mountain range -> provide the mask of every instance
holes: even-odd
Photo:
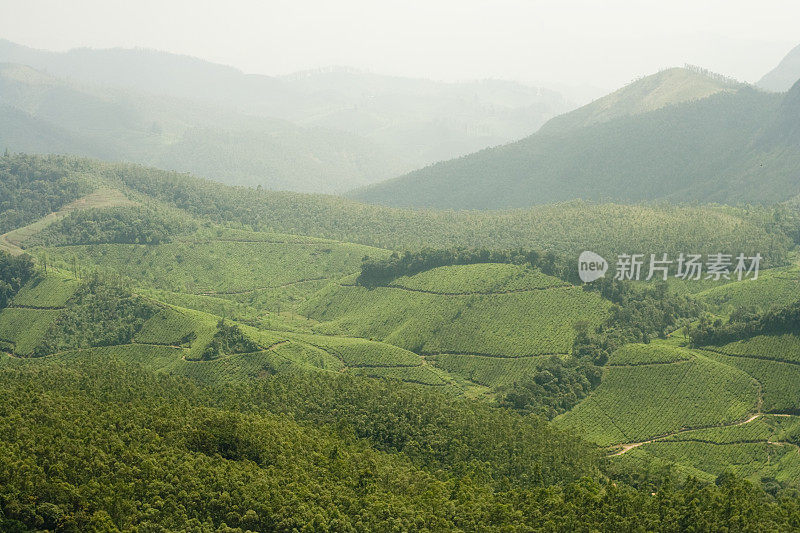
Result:
[[[433,162],[452,158],[529,135],[548,119],[573,107],[557,92],[498,80],[446,83],[378,75],[341,68],[320,70],[279,77],[245,74],[233,68],[183,56],[142,49],[74,50],[64,53],[42,51],[0,40],[1,85],[0,98],[4,119],[0,124],[0,145],[16,151],[67,152],[113,160],[124,160],[202,174],[229,184],[312,192],[337,192],[399,175]],[[99,120],[87,125],[88,116]]]
[[[140,49],[80,50],[59,53],[37,50],[0,40],[0,127],[0,148],[39,153],[70,153],[196,173],[227,184],[305,192],[342,193],[363,202],[411,208],[503,209],[574,200],[630,202],[655,201],[741,203],[782,201],[800,194],[800,159],[796,124],[799,88],[788,85],[799,73],[796,48],[755,87],[696,67],[666,69],[641,79],[575,110],[556,92],[498,80],[451,83],[377,75],[344,68],[330,68],[278,77],[245,74],[236,69],[184,56]]]
[[[800,193],[800,151],[798,147],[797,126],[800,85],[785,93],[771,93],[695,68],[675,68],[648,76],[566,115],[554,118],[533,135],[519,141],[427,167],[389,181],[351,192],[357,200],[394,206],[457,209],[492,209],[521,207],[575,199],[632,202],[662,200],[682,202],[713,202],[728,203],[781,201]]]

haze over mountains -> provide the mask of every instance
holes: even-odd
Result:
[[[778,66],[763,76],[757,85],[763,89],[775,92],[784,92],[790,89],[800,78],[800,44],[792,50],[791,50]]]
[[[310,192],[337,192],[395,176],[436,161],[447,159],[529,135],[549,118],[572,107],[559,93],[502,81],[447,83],[375,75],[344,69],[308,72],[280,78],[245,74],[235,69],[189,57],[153,51],[121,49],[101,50],[77,49],[63,54],[37,50],[0,40],[1,81],[0,104],[4,118],[0,132],[1,145],[15,151],[68,152],[115,160],[121,159],[202,174],[226,183]],[[102,120],[88,124],[87,116]]]
[[[551,120],[539,132],[520,141],[421,169],[402,177],[354,192],[352,196],[358,200],[396,206],[459,209],[490,209],[518,207],[577,199],[631,202],[657,200],[735,203],[781,201],[800,193],[800,160],[795,125],[800,118],[794,104],[800,92],[800,85],[785,94],[765,92],[700,69],[670,69],[645,78],[577,110]]]
[[[461,209],[505,209],[578,199],[632,202],[659,200],[733,203],[781,201],[800,194],[800,156],[797,149],[798,87],[788,91],[788,80],[800,78],[800,46],[754,87],[696,67],[667,69],[638,80],[565,115],[571,105],[556,92],[498,80],[450,83],[377,75],[344,68],[332,68],[279,77],[247,75],[235,69],[184,56],[140,49],[75,50],[65,53],[45,52],[0,40],[0,147],[14,151],[70,153],[191,172],[230,184],[304,192],[345,193],[358,201],[403,207]]]

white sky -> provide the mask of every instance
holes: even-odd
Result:
[[[375,72],[447,80],[499,78],[544,84],[590,85],[609,90],[661,68],[692,63],[747,81],[756,81],[800,41],[800,3],[795,0],[659,0],[575,0],[553,1],[521,0],[239,0],[219,1],[197,0],[73,0],[0,0],[0,38],[39,48],[62,51],[75,47],[144,47],[191,55],[237,67],[247,72],[274,75],[333,65],[345,65]]]

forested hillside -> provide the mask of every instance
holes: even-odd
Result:
[[[789,199],[800,191],[800,167],[793,124],[797,124],[795,102],[800,86],[785,94],[770,94],[751,87],[711,78],[698,85],[701,74],[693,74],[690,90],[669,90],[669,71],[638,81],[619,92],[552,121],[535,134],[516,143],[488,149],[469,156],[437,164],[352,193],[354,199],[393,206],[468,209],[491,209],[528,206],[575,199],[630,202],[664,200],[683,202],[770,203]],[[673,95],[675,102],[658,100],[663,94]]]
[[[151,374],[115,363],[100,365],[88,363],[64,368],[2,370],[2,443],[10,452],[0,456],[2,527],[7,530],[49,529],[63,531],[157,529],[192,529],[200,531],[385,530],[462,530],[466,531],[636,529],[672,531],[689,524],[746,529],[754,526],[788,530],[798,524],[798,506],[793,498],[770,499],[748,483],[724,477],[715,485],[664,485],[654,493],[609,483],[599,472],[593,455],[537,421],[432,394],[419,395],[413,389],[339,378],[327,380],[299,376],[244,385],[233,390],[202,387],[185,380]],[[561,471],[546,471],[528,478],[506,472],[534,472],[555,460],[567,467]],[[458,440],[470,435],[460,449],[426,448],[425,444]],[[375,421],[374,427],[363,427],[362,420]],[[36,497],[25,497],[34,486]]]
[[[692,250],[698,253],[718,253],[722,250],[762,254],[772,266],[785,264],[794,239],[800,239],[800,220],[793,206],[732,208],[717,206],[674,206],[663,204],[629,205],[575,202],[526,209],[486,212],[419,211],[378,207],[330,196],[281,193],[226,186],[187,175],[133,165],[109,164],[80,158],[15,155],[0,159],[0,169],[15,175],[24,189],[37,173],[49,173],[59,179],[65,189],[73,190],[75,180],[91,179],[92,187],[119,187],[134,196],[138,195],[212,221],[257,231],[311,236],[390,249],[450,248],[454,247],[506,249],[519,248],[552,251],[564,256],[577,255],[587,248],[608,256],[629,251],[648,252],[654,250],[675,254]]]

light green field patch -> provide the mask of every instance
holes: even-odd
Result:
[[[719,312],[728,312],[741,307],[754,307],[761,311],[767,310],[774,306],[785,306],[795,302],[800,294],[800,269],[795,266],[767,270],[760,272],[757,280],[748,279],[714,286],[697,294],[697,298],[711,305]]]
[[[324,350],[313,345],[307,343],[296,341],[290,341],[283,344],[278,345],[273,348],[274,352],[290,362],[301,367],[309,367],[317,369],[335,371],[341,371],[344,367],[343,363],[336,357]]]
[[[72,246],[48,249],[52,261],[58,266],[68,266],[74,256],[79,263],[131,279],[157,289],[230,298],[253,298],[248,294],[261,291],[286,289],[292,285],[300,285],[291,295],[305,297],[320,287],[313,285],[302,286],[309,282],[336,278],[358,271],[364,255],[378,255],[388,253],[382,250],[354,244],[313,244],[263,241],[251,242],[229,241],[203,241],[194,243],[174,242],[157,245],[109,244]]]
[[[370,377],[379,378],[395,379],[410,383],[413,383],[430,386],[444,386],[448,384],[438,372],[428,366],[417,366],[413,367],[366,367],[353,369],[353,372]]]
[[[52,272],[45,276],[36,278],[25,285],[17,294],[14,299],[11,305],[25,307],[63,307],[67,302],[75,293],[80,286],[80,282],[63,274]]]
[[[795,446],[780,444],[771,444],[766,442],[717,444],[704,442],[658,441],[633,450],[613,460],[623,463],[633,464],[637,462],[669,464],[676,464],[680,472],[695,475],[703,480],[712,481],[722,472],[731,472],[760,484],[762,478],[773,478],[784,483],[795,484],[800,481],[800,454]]]
[[[773,437],[775,430],[774,426],[769,422],[767,414],[746,423],[723,427],[708,428],[684,432],[664,438],[663,441],[695,441],[719,444],[726,444],[754,442],[767,442]]]
[[[419,366],[424,362],[417,354],[389,344],[357,338],[335,337],[316,335],[291,335],[290,338],[298,339],[309,344],[316,346],[337,357],[348,367],[378,367]]]
[[[687,428],[699,428],[733,422],[744,418],[755,409],[758,399],[758,384],[748,375],[737,369],[697,354],[691,360],[675,364],[608,367],[604,373],[603,382],[590,396],[570,411],[556,418],[556,424],[575,430],[589,440],[605,446],[629,442],[639,442]]]
[[[611,356],[608,363],[609,366],[635,365],[648,364],[665,364],[688,360],[693,356],[689,350],[656,341],[646,344],[636,344],[638,343],[627,344],[615,351]]]
[[[390,286],[444,294],[485,293],[493,293],[515,291],[536,290],[569,285],[560,279],[543,274],[539,270],[511,264],[484,263],[478,264],[447,266],[437,268],[411,276],[400,277],[393,281]]]
[[[0,313],[0,340],[14,345],[13,353],[22,356],[29,356],[33,355],[34,350],[41,342],[45,334],[61,313],[59,310],[47,310],[20,308],[5,308]]]
[[[800,388],[800,365],[773,361],[764,359],[756,359],[738,356],[731,356],[710,352],[706,352],[709,358],[719,361],[724,364],[744,371],[758,381],[762,385],[763,411],[777,413],[793,413],[800,412],[800,396],[798,392]]]
[[[200,320],[197,314],[191,314],[172,308],[165,308],[148,320],[134,337],[135,342],[148,344],[177,345],[189,344],[196,336],[196,328],[207,321]]]
[[[534,375],[542,363],[548,358],[545,357],[504,358],[454,354],[441,354],[428,358],[432,363],[451,374],[456,375],[475,383],[496,389],[501,387],[510,386]]]
[[[448,296],[414,292],[388,287],[380,287],[370,290],[362,287],[338,286],[321,291],[300,308],[300,312],[321,323],[314,330],[327,334],[355,336],[387,342],[414,352],[427,354],[456,353],[517,356],[568,353],[575,338],[574,323],[587,321],[592,328],[605,320],[609,304],[598,295],[578,288],[561,288],[541,291],[488,295]]]
[[[735,355],[748,356],[779,361],[790,361],[800,363],[800,336],[791,334],[768,336],[762,335],[739,341],[728,344],[718,350],[728,355]]]
[[[314,322],[296,313],[292,309],[286,310],[273,308],[271,312],[262,307],[253,307],[248,304],[240,303],[231,299],[212,296],[186,294],[168,291],[150,289],[141,291],[141,293],[156,300],[178,307],[187,308],[214,315],[230,317],[230,320],[255,324],[262,329],[273,330],[310,332]]]

